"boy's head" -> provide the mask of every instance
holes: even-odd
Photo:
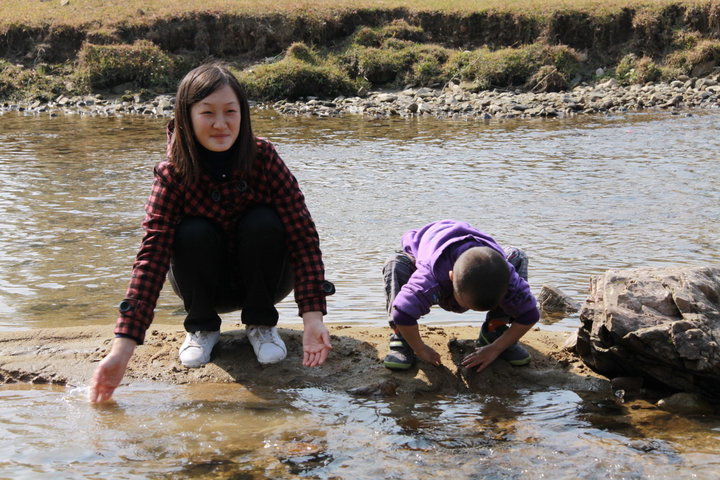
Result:
[[[489,247],[473,247],[461,254],[453,266],[453,270],[449,273],[453,286],[454,297],[461,306],[472,310],[483,311],[489,310],[497,306],[507,290],[510,273],[507,261],[501,253]]]

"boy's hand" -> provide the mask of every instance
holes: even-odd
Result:
[[[491,364],[492,364],[501,352],[491,344],[477,349],[472,353],[466,356],[461,362],[462,366],[470,368],[477,367],[477,371],[479,372],[487,368]]]
[[[437,366],[441,365],[441,357],[436,351],[423,342],[419,332],[418,324],[412,325],[395,325],[401,335],[410,346],[418,358],[426,362]]]
[[[441,357],[434,349],[423,343],[422,347],[421,347],[415,351],[416,355],[422,360],[433,365],[437,366],[441,365]]]

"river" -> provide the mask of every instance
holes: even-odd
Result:
[[[501,244],[522,247],[530,257],[530,282],[536,294],[545,283],[555,285],[578,301],[584,300],[591,276],[612,268],[719,264],[720,258],[720,115],[716,110],[689,114],[652,113],[483,123],[458,120],[283,117],[258,110],[253,118],[255,133],[271,140],[299,180],[320,233],[328,278],[337,285],[337,295],[330,297],[328,322],[376,326],[385,325],[381,270],[403,231],[442,218],[462,218],[494,236]],[[712,417],[682,417],[654,412],[641,419],[602,395],[562,390],[518,392],[517,398],[496,398],[491,395],[419,398],[412,405],[387,399],[356,399],[342,393],[305,389],[269,392],[248,386],[163,386],[150,383],[131,386],[118,403],[102,408],[88,407],[81,388],[22,385],[0,386],[0,478],[165,478],[438,478],[707,478],[716,478],[720,467],[720,419]],[[164,119],[33,115],[6,113],[0,119],[0,331],[71,325],[112,325],[142,233],[140,226],[154,166],[164,153]],[[167,287],[160,297],[156,319],[163,323],[182,322],[180,304]],[[466,325],[478,320],[438,310],[426,317],[429,324]],[[541,328],[570,332],[578,326],[577,315],[561,319],[544,318]],[[298,324],[291,300],[281,304],[281,324]]]

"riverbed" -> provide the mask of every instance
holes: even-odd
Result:
[[[545,283],[556,286],[578,301],[584,300],[590,277],[611,268],[718,264],[720,259],[719,116],[718,112],[646,113],[561,119],[481,122],[458,120],[343,117],[327,119],[283,116],[258,110],[253,120],[256,133],[271,140],[299,180],[321,236],[328,278],[338,287],[329,304],[328,324],[384,326],[381,268],[405,230],[442,217],[464,219],[493,235],[501,244],[522,247],[530,258],[530,283],[536,294]],[[607,394],[559,389],[518,391],[516,395],[421,396],[413,401],[357,397],[313,388],[278,390],[243,385],[169,386],[148,382],[129,386],[115,404],[95,409],[86,404],[84,386],[7,385],[0,388],[0,477],[35,478],[52,473],[58,478],[299,478],[528,478],[714,478],[718,469],[720,424],[715,417],[683,417],[651,410],[640,420]],[[163,158],[165,119],[30,115],[13,112],[0,116],[0,326],[2,330],[112,324],[142,234],[140,224],[154,164]],[[182,310],[169,288],[164,290],[157,309],[157,321],[182,323]],[[479,325],[481,318],[436,310],[425,321],[434,325]],[[563,318],[544,317],[541,329],[571,332],[579,324],[576,315]],[[281,305],[281,324],[296,325],[295,306],[288,300]],[[233,313],[223,320],[238,321]]]

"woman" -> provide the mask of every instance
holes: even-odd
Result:
[[[174,290],[183,300],[187,315],[184,324],[187,334],[179,353],[181,363],[192,368],[209,362],[212,349],[219,339],[221,319],[219,313],[240,309],[247,335],[260,363],[275,363],[285,358],[286,348],[276,329],[278,314],[275,305],[293,289],[304,327],[303,344],[303,365],[314,366],[323,364],[331,348],[329,334],[323,323],[326,307],[325,296],[333,293],[335,287],[325,280],[318,235],[296,180],[269,142],[253,136],[247,97],[235,77],[221,64],[206,64],[188,72],[177,90],[174,119],[168,126],[168,158],[154,167],[155,178],[143,222],[145,234],[135,261],[126,297],[120,304],[113,345],[94,373],[90,390],[90,401],[99,402],[109,399],[120,382],[137,345],[142,344],[166,275],[170,278]]]

